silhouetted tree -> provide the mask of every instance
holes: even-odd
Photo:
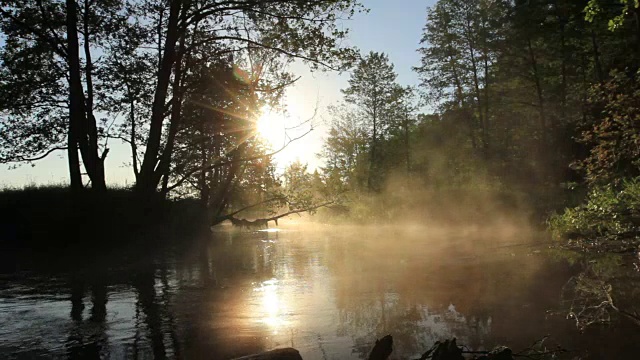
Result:
[[[224,54],[234,53],[234,62],[241,64],[251,57],[251,52],[263,51],[282,66],[295,58],[316,68],[341,69],[354,58],[354,50],[340,46],[339,41],[348,33],[339,26],[340,19],[351,17],[361,7],[353,0],[327,0],[304,2],[287,0],[234,2],[178,0],[108,1],[34,0],[3,2],[1,28],[7,44],[2,51],[2,127],[11,133],[2,137],[2,162],[36,160],[56,149],[67,148],[72,186],[81,187],[77,149],[94,188],[105,190],[104,163],[108,150],[100,141],[114,136],[130,143],[137,190],[146,195],[155,193],[163,178],[168,179],[185,97],[190,91],[189,73],[193,64],[217,60]],[[289,74],[279,72],[261,77],[282,80],[257,84],[265,92],[275,91],[269,87],[277,82],[276,91],[286,85]],[[116,123],[109,135],[97,118],[109,118]],[[22,102],[11,101],[15,93]],[[123,109],[129,115],[122,118]]]
[[[0,145],[3,150],[2,162],[21,162],[38,160],[57,150],[66,148],[68,157],[71,187],[76,190],[82,187],[78,150],[93,188],[97,190],[106,190],[104,162],[108,152],[107,148],[99,145],[101,129],[96,118],[95,110],[99,100],[95,93],[100,81],[95,77],[101,65],[93,61],[96,52],[107,50],[104,45],[117,34],[117,29],[126,25],[126,17],[120,14],[125,2],[117,0],[108,2],[39,0],[35,1],[4,1],[0,10],[2,18],[0,27],[5,38],[5,47],[0,51],[1,65],[0,107],[4,116],[0,119],[4,132]]]

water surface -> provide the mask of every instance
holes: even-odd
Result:
[[[186,240],[184,245],[161,250],[149,248],[142,252],[99,254],[96,258],[63,271],[32,271],[28,266],[3,273],[0,282],[0,358],[152,358],[225,359],[285,346],[298,348],[304,359],[365,359],[376,338],[391,333],[395,342],[394,359],[417,358],[437,340],[454,337],[471,349],[480,350],[504,343],[517,350],[549,334],[549,347],[557,343],[586,359],[619,358],[640,353],[639,329],[623,321],[578,332],[574,322],[551,312],[561,310],[560,291],[576,269],[563,261],[551,260],[544,254],[549,245],[543,236],[468,230],[438,231],[422,228],[340,228],[328,227],[296,227],[267,231],[232,231],[223,226],[195,241]]]

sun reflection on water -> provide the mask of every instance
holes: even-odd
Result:
[[[280,293],[281,290],[277,279],[271,279],[258,284],[258,286],[254,288],[254,292],[259,292],[260,294],[259,298],[262,306],[261,310],[262,314],[258,315],[259,322],[263,323],[269,326],[275,335],[280,329],[288,325],[286,318],[286,304]]]

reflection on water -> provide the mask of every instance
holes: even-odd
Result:
[[[277,228],[268,228],[270,229],[266,229],[258,230],[258,232],[266,232],[273,233],[278,232],[281,230]]]
[[[254,311],[250,312],[259,317],[259,314],[263,314],[260,322],[267,324],[272,331],[274,335],[277,335],[279,329],[284,327],[287,325],[286,316],[286,302],[284,301],[285,293],[283,293],[282,289],[278,289],[278,280],[273,279],[262,282],[254,288],[254,292],[256,292],[262,306]]]
[[[560,316],[548,316],[548,310],[558,308],[561,288],[575,270],[565,263],[548,261],[539,250],[544,247],[535,239],[518,235],[426,233],[424,229],[353,229],[301,231],[293,229],[246,232],[218,230],[189,246],[146,252],[140,256],[105,256],[76,267],[74,271],[35,272],[24,269],[0,275],[0,357],[123,358],[229,358],[286,346],[297,347],[305,359],[365,359],[375,339],[391,333],[394,337],[396,359],[416,357],[439,339],[454,337],[472,349],[485,349],[501,343],[522,349],[547,334],[567,348],[573,349],[586,358],[613,358],[627,354],[637,354],[640,349],[638,329],[626,323],[579,333],[574,324]]]

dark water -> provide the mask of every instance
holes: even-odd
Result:
[[[573,322],[548,311],[561,309],[560,290],[575,270],[564,262],[547,259],[541,237],[489,232],[431,232],[426,229],[324,228],[306,229],[294,227],[275,232],[239,232],[220,229],[187,246],[162,251],[150,248],[138,253],[104,254],[72,271],[43,272],[26,269],[5,273],[0,280],[0,358],[151,358],[224,359],[291,345],[300,350],[304,359],[364,359],[376,338],[391,333],[395,341],[394,359],[416,358],[438,339],[456,337],[471,349],[481,350],[505,343],[517,350],[549,334],[548,346],[558,344],[573,351],[568,358],[635,358],[640,352],[640,328],[624,321],[593,327],[581,334]]]

